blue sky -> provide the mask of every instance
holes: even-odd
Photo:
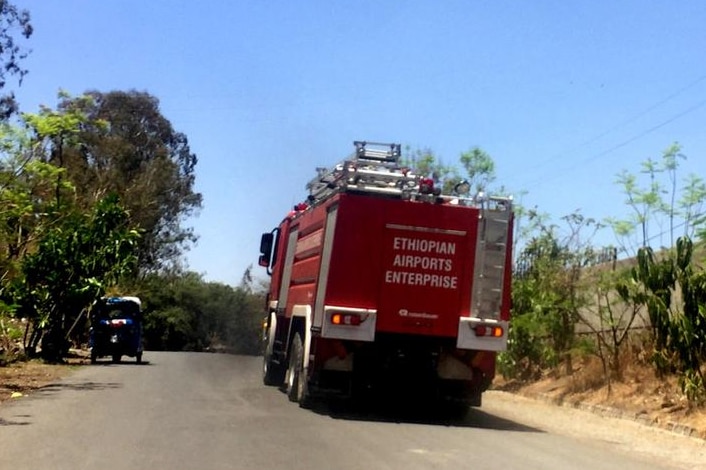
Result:
[[[456,164],[459,153],[479,145],[496,161],[497,183],[522,195],[522,203],[558,218],[579,209],[590,218],[621,217],[629,212],[615,178],[622,169],[637,173],[643,160],[657,158],[673,142],[679,142],[688,160],[681,162],[680,175],[706,173],[706,1],[423,1],[251,0],[244,1],[114,0],[14,0],[16,6],[30,10],[35,33],[25,44],[33,51],[24,64],[30,71],[19,88],[13,86],[23,111],[36,112],[40,104],[55,106],[59,88],[76,95],[88,90],[136,90],[149,92],[160,100],[162,113],[185,135],[198,159],[196,189],[204,195],[204,207],[198,217],[187,221],[201,238],[188,255],[189,266],[209,280],[236,285],[250,263],[256,266],[260,234],[273,228],[293,205],[306,197],[305,186],[317,166],[331,166],[351,153],[353,140],[396,142],[415,148],[431,148],[446,164]],[[614,239],[606,232],[596,243],[611,243]]]

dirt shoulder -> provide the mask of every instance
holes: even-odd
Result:
[[[633,365],[626,372],[622,381],[613,383],[609,387],[596,378],[601,374],[590,368],[580,368],[570,376],[558,376],[552,373],[535,382],[525,384],[497,379],[494,384],[494,388],[559,405],[587,410],[600,415],[629,419],[651,426],[706,440],[706,408],[690,405],[681,392],[676,377],[658,378],[651,367]]]
[[[32,360],[24,362],[17,362],[0,368],[0,406],[4,401],[20,398],[46,386],[55,383],[62,378],[72,373],[76,368],[89,363],[89,359],[77,355],[67,359],[65,364],[47,364],[40,360]]]

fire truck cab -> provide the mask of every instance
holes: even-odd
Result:
[[[375,397],[393,390],[418,399],[431,398],[467,406],[481,406],[481,395],[493,380],[497,352],[506,349],[510,316],[512,200],[507,197],[467,196],[459,184],[452,194],[443,194],[431,179],[417,175],[400,164],[400,145],[356,141],[353,155],[329,169],[321,168],[307,186],[309,194],[305,202],[296,205],[275,229],[262,235],[259,262],[271,276],[263,334],[264,350],[263,383],[283,387],[290,399],[306,407],[313,397],[332,394],[357,397]]]

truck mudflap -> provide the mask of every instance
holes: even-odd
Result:
[[[457,348],[462,349],[488,351],[503,351],[507,349],[509,321],[486,319],[482,319],[471,317],[461,317],[459,320],[457,340]]]

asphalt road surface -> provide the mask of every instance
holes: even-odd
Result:
[[[482,408],[472,410],[462,419],[438,418],[419,409],[412,412],[387,409],[359,411],[339,406],[321,406],[309,411],[289,402],[281,391],[260,384],[260,358],[212,354],[147,352],[144,366],[129,362],[81,367],[68,378],[30,396],[0,405],[0,469],[72,469],[293,469],[319,470],[324,469],[495,469],[552,470],[585,469],[618,470],[706,468],[706,446],[701,441],[646,427],[630,421],[598,417],[587,412],[558,407],[497,392],[487,393]]]

